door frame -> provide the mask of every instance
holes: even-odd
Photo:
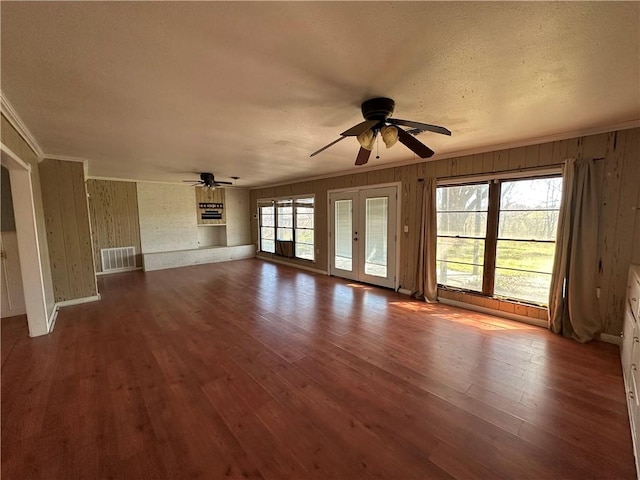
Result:
[[[331,276],[331,263],[332,239],[331,235],[332,231],[331,219],[332,217],[330,196],[334,193],[344,193],[351,192],[358,193],[363,190],[391,187],[395,187],[397,192],[396,213],[395,250],[395,259],[394,284],[393,289],[397,292],[399,284],[399,277],[401,242],[402,237],[401,233],[402,229],[401,215],[402,199],[401,193],[402,191],[402,182],[398,181],[396,182],[389,182],[380,184],[364,185],[327,190],[326,202],[327,214],[327,274]]]
[[[4,143],[0,143],[1,155],[1,164],[9,170],[19,253],[21,264],[22,279],[29,334],[32,337],[49,334],[49,325],[39,244],[37,236],[37,230],[34,199],[31,178],[31,165],[26,163],[8,147]]]

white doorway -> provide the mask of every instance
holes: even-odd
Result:
[[[21,269],[18,248],[17,236],[15,232],[0,232],[0,293],[1,317],[4,318],[27,314],[24,298]]]
[[[24,299],[20,262],[13,204],[9,171],[3,165],[1,169],[0,188],[0,317],[5,318],[26,314],[26,309]]]
[[[396,285],[396,249],[398,206],[397,197],[398,185],[366,188],[357,190],[329,192],[329,202],[330,222],[329,229],[330,261],[329,270],[331,275],[362,282],[395,289]]]
[[[9,172],[11,186],[12,200],[15,216],[15,225],[20,262],[25,306],[29,331],[29,335],[33,337],[48,334],[50,328],[46,305],[42,268],[37,233],[33,192],[31,178],[31,166],[24,162],[4,144],[0,144],[2,166],[6,167]]]

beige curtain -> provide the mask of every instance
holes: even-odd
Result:
[[[426,302],[437,302],[436,259],[436,244],[437,240],[436,231],[436,192],[437,182],[436,178],[427,178],[424,182],[423,190],[420,237],[416,281],[416,289],[413,296],[424,297]]]
[[[551,282],[549,304],[549,330],[584,343],[590,341],[600,332],[602,324],[596,294],[596,282],[598,258],[598,226],[600,201],[599,196],[600,175],[595,161],[570,159],[565,162],[563,177],[563,191],[558,224],[556,250]]]

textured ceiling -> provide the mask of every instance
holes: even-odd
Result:
[[[46,154],[88,159],[90,176],[171,181],[190,177],[188,172],[213,171],[218,179],[240,176],[239,185],[255,186],[351,170],[359,145],[351,137],[311,159],[308,154],[337,138],[339,133],[362,120],[358,106],[363,100],[380,94],[396,99],[395,117],[446,126],[453,132],[452,138],[426,132],[417,137],[441,155],[527,143],[557,135],[574,135],[640,119],[640,2],[539,3],[401,2],[175,2],[1,2],[1,88]],[[380,159],[371,158],[368,166],[413,161],[414,155],[400,143],[387,151],[381,142]]]

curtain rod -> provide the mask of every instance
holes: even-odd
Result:
[[[484,176],[493,174],[512,173],[510,172],[516,173],[525,171],[540,170],[544,170],[552,168],[561,167],[565,165],[565,162],[552,164],[528,167],[523,167],[516,169],[496,170],[489,172],[483,172],[468,174],[463,174],[451,176],[435,177],[439,180],[446,180],[458,178],[468,178],[472,179],[473,177]],[[605,160],[606,157],[593,158],[594,161],[598,161]],[[422,177],[417,180],[420,181],[425,181]]]

